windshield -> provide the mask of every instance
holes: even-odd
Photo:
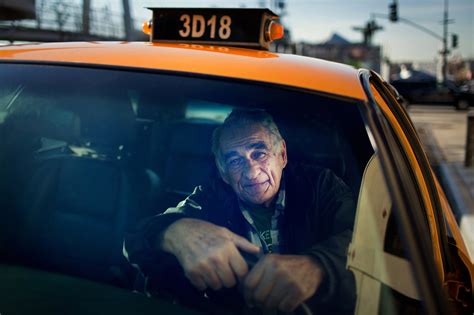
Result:
[[[352,100],[306,91],[254,82],[172,73],[135,72],[113,69],[24,64],[0,64],[0,206],[2,210],[0,222],[0,256],[2,261],[76,276],[132,289],[136,284],[136,272],[122,254],[123,240],[126,233],[144,219],[177,205],[193,192],[196,186],[208,183],[219,175],[211,149],[213,132],[234,109],[263,109],[272,116],[285,141],[288,164],[327,168],[345,183],[356,201],[366,165],[374,153],[357,103]],[[291,196],[290,176],[285,173],[286,189]],[[355,210],[348,222],[354,222]]]

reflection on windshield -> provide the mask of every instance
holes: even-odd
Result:
[[[200,101],[201,102],[197,102],[189,103],[186,109],[185,118],[188,119],[192,118],[211,119],[219,122],[223,122],[224,120],[232,110],[232,107],[221,104],[217,104],[208,102],[204,102]]]

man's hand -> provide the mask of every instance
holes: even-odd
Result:
[[[294,310],[302,303],[313,295],[320,285],[324,277],[324,273],[320,266],[309,256],[295,255],[284,255],[270,254],[262,257],[245,278],[244,283],[244,297],[248,305],[257,306],[266,309],[278,309],[284,312],[290,312]]]
[[[200,290],[204,290],[208,287],[218,290],[224,287],[230,288],[237,284],[237,279],[243,278],[248,273],[248,268],[247,264],[239,251],[240,250],[253,254],[259,253],[260,248],[242,237],[224,228],[205,221],[194,219],[180,219],[168,227],[163,233],[159,247],[168,252],[176,256],[184,271],[186,276],[195,287]]]

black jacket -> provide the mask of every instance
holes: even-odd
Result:
[[[281,254],[301,254],[310,255],[322,265],[326,273],[325,280],[316,293],[307,303],[317,313],[352,312],[355,302],[355,285],[352,273],[345,268],[347,248],[351,239],[356,206],[351,191],[344,182],[328,169],[316,167],[293,166],[289,164],[284,171],[286,195],[286,204],[281,231],[282,243]],[[247,234],[247,224],[239,208],[236,195],[229,186],[219,179],[215,179],[208,185],[200,186],[186,199],[188,201],[144,221],[131,233],[125,238],[125,249],[130,263],[137,265],[147,278],[149,290],[157,292],[170,291],[186,299],[197,292],[184,277],[177,261],[173,256],[153,248],[159,234],[172,223],[181,218],[188,217],[202,219],[227,228],[245,238]],[[219,302],[230,303],[226,298],[229,294],[219,294]],[[201,207],[191,207],[192,202]]]

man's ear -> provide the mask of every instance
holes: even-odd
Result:
[[[288,162],[287,155],[286,143],[282,138],[281,147],[281,156],[283,164],[283,169],[287,164],[287,160]]]
[[[227,184],[229,184],[229,182],[224,171],[219,165],[219,162],[217,158],[215,158],[215,163],[218,170],[219,174],[223,181]]]

